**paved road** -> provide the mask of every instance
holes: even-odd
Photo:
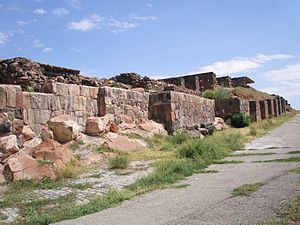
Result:
[[[286,163],[254,163],[252,161],[285,158],[296,156],[286,153],[293,150],[300,150],[300,113],[294,119],[278,128],[268,135],[254,141],[246,146],[247,150],[242,152],[274,152],[274,155],[256,156],[234,157],[234,160],[241,160],[245,163],[237,164],[226,164],[212,165],[207,169],[214,170],[218,170],[218,173],[208,174],[197,174],[192,176],[181,182],[190,185],[184,189],[172,189],[158,190],[147,194],[130,201],[125,202],[117,207],[105,210],[101,212],[89,215],[73,220],[57,223],[57,225],[87,225],[91,224],[120,225],[189,225],[193,224],[198,225],[230,225],[241,224],[245,225],[259,222],[272,217],[276,217],[291,198],[299,191],[300,183],[300,175],[287,172],[292,168],[300,168],[300,162]],[[233,189],[244,184],[252,183],[263,182],[264,184],[261,189],[254,193],[249,197],[232,197],[231,192]]]

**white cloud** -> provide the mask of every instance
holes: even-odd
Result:
[[[273,93],[279,93],[284,96],[300,96],[300,63],[296,63],[298,64],[286,65],[284,68],[276,70],[269,71],[261,75],[268,81],[272,84],[268,87],[267,87],[262,90],[267,91]]]
[[[53,51],[53,49],[48,47],[46,47],[41,51],[45,53]]]
[[[37,14],[46,14],[47,12],[45,9],[41,8],[36,8],[33,12]]]
[[[53,13],[58,16],[68,15],[69,13],[70,12],[66,9],[62,7],[60,8],[55,9],[54,8]]]
[[[82,51],[82,50],[75,48],[70,48],[71,51],[75,53],[81,53]]]
[[[154,7],[153,6],[151,3],[147,3],[146,6],[150,8]]]
[[[290,65],[286,65],[286,67],[282,69],[269,71],[263,74],[264,77],[273,81],[281,81],[279,82],[288,81],[292,81],[299,82],[300,84],[300,63],[296,64]],[[300,94],[300,91],[299,92]]]
[[[149,20],[154,21],[158,19],[156,16],[142,16],[132,15],[129,17],[136,20],[140,20],[149,21]]]
[[[216,73],[217,74],[221,75],[233,73],[245,72],[261,67],[263,63],[274,60],[279,60],[288,59],[293,57],[292,55],[282,54],[276,54],[270,55],[260,54],[255,57],[249,58],[242,57],[238,57],[225,61],[219,61],[209,65],[200,68],[198,71],[197,71],[193,73],[212,71]]]
[[[80,6],[80,2],[77,0],[67,0],[67,2],[72,8],[76,9],[80,9],[81,7]]]
[[[2,44],[2,45],[9,41],[9,36],[11,36],[11,34],[7,34],[7,33],[0,32],[0,44]]]
[[[73,22],[69,23],[67,27],[70,29],[74,30],[78,30],[83,32],[98,28],[100,23],[101,22],[103,18],[101,18],[98,14],[94,14],[89,17],[76,22]]]
[[[109,20],[111,21],[107,23],[107,25],[111,31],[115,33],[119,33],[129,29],[131,29],[135,28],[139,26],[140,25],[136,23],[132,23],[125,21],[120,21],[116,19],[112,18],[114,19]]]
[[[53,48],[48,47],[41,41],[37,39],[34,41],[34,47],[40,49],[42,49],[42,52],[47,53],[53,51]]]
[[[20,20],[16,22],[17,24],[17,25],[21,26],[30,24],[32,22],[29,20],[24,21],[26,20]]]

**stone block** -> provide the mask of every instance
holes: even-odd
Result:
[[[46,93],[54,93],[54,95],[57,91],[57,83],[55,82],[46,82],[42,85],[41,90],[41,92]]]
[[[82,96],[89,97],[90,95],[90,91],[88,86],[80,86],[80,96]]]
[[[6,92],[2,92],[0,89],[0,109],[6,109],[6,104],[7,106],[6,99]]]

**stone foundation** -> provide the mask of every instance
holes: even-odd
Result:
[[[214,108],[214,101],[196,96],[187,94],[169,91],[163,91],[165,92],[154,93],[150,93],[149,106],[149,118],[164,124],[166,130],[171,133],[174,131],[195,125],[200,125],[204,123],[210,123],[214,122],[215,115]]]

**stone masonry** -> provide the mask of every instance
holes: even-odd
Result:
[[[269,117],[268,106],[268,102],[265,100],[260,100],[259,102],[260,108],[261,118],[262,120],[270,118]]]
[[[260,104],[259,101],[249,101],[250,113],[250,115],[252,122],[257,122],[261,121],[262,117],[261,116]]]
[[[268,117],[271,118],[274,116],[275,112],[274,107],[274,103],[273,99],[267,99],[266,102],[267,100],[268,110]]]
[[[208,72],[206,73],[196,74],[170,78],[163,79],[160,81],[163,81],[167,83],[172,84],[183,87],[189,89],[203,91],[208,89],[212,89],[212,90],[216,89],[218,83],[217,82],[216,74],[212,72]]]
[[[214,105],[214,101],[196,96],[188,94],[181,93],[169,91],[163,91],[165,92],[154,93],[150,93],[149,106],[149,118],[164,124],[166,130],[171,133],[176,130],[195,125],[199,125],[205,123],[213,123],[215,116]]]
[[[233,86],[232,80],[231,77],[227,76],[223,76],[225,77],[218,77],[217,79],[218,85],[224,87],[228,88],[232,88]]]
[[[99,89],[98,106],[99,112],[99,116],[103,116],[108,113],[113,114],[117,117],[121,115],[126,115],[130,117],[134,122],[138,123],[148,118],[149,93],[145,92],[141,92],[117,88],[105,87],[101,87]]]
[[[249,101],[237,98],[233,98],[231,99],[221,99],[215,100],[215,110],[216,116],[226,119],[232,115],[232,114],[240,112],[247,116],[251,115],[250,114],[249,103]]]

